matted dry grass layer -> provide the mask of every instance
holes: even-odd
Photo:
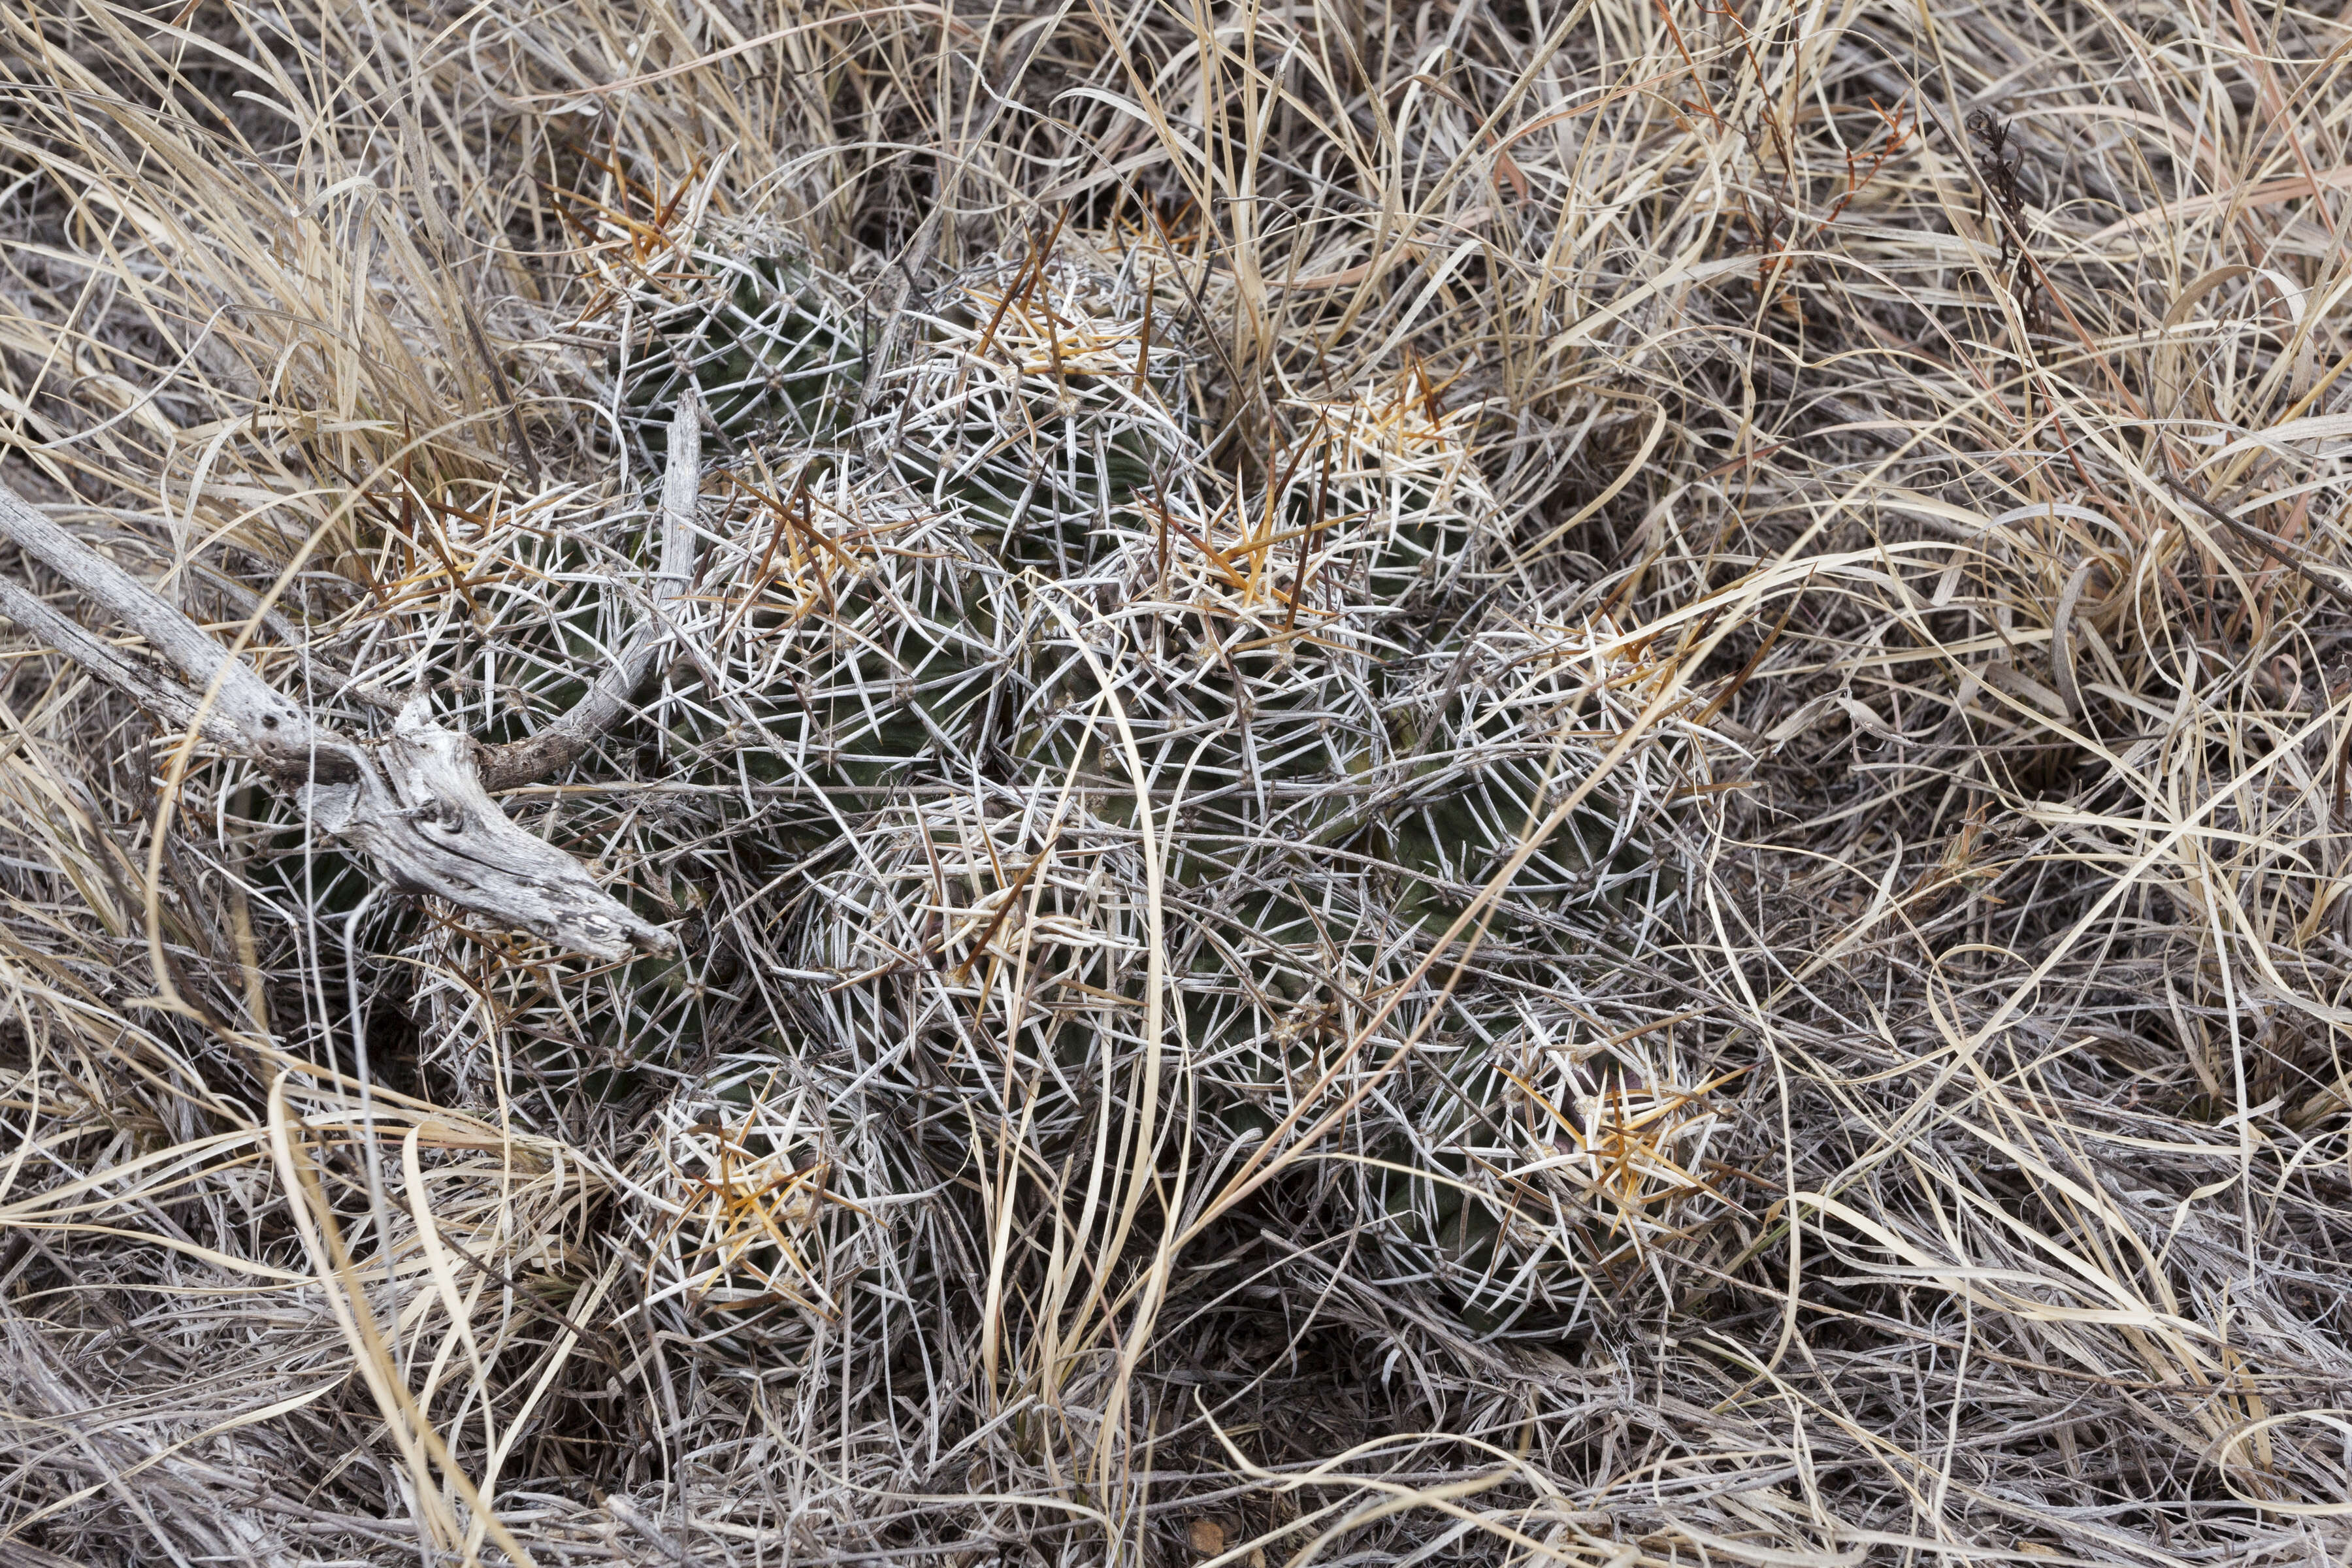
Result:
[[[0,474],[230,642],[268,681],[358,733],[407,691],[487,742],[545,726],[651,606],[663,432],[690,382],[707,413],[695,570],[657,678],[599,751],[504,805],[680,941],[677,955],[598,964],[387,889],[236,758],[171,731],[11,627],[0,691],[0,1560],[11,1563],[2334,1563],[2352,1551],[2347,744],[2352,744],[2349,29],[2284,5],[1505,4],[562,4],[35,0],[0,9]],[[85,616],[69,589],[12,554],[0,567]]]

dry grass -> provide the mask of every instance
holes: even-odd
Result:
[[[2336,1562],[2352,1548],[2346,761],[2352,736],[2349,31],[2288,8],[1701,5],[741,5],[37,4],[0,11],[0,464],[8,482],[221,632],[270,683],[364,732],[383,692],[429,687],[444,723],[508,741],[551,720],[645,610],[663,426],[690,376],[710,412],[698,564],[667,668],[603,750],[506,805],[682,940],[677,957],[599,966],[383,889],[237,760],[171,732],[11,628],[0,698],[0,1560],[14,1563],[1544,1563]]]

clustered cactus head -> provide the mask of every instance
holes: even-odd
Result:
[[[883,810],[863,826],[842,870],[816,879],[803,905],[798,955],[803,968],[833,977],[811,1005],[847,1058],[872,1068],[947,1162],[960,1162],[978,1131],[1012,1138],[1042,1156],[1063,1157],[1105,1117],[1121,1114],[1141,1039],[1137,1006],[1146,941],[1138,894],[1146,883],[1135,833],[1093,819],[1070,789],[996,787]]]
[[[644,1308],[670,1332],[715,1352],[771,1357],[782,1347],[806,1351],[814,1324],[831,1324],[842,1332],[853,1280],[861,1271],[889,1278],[893,1249],[922,1228],[904,1210],[909,1172],[888,1169],[873,1131],[871,1110],[847,1081],[786,1053],[763,1054],[720,1062],[668,1100],[633,1174],[634,1216],[645,1259]]]
[[[1486,1331],[1580,1329],[1604,1310],[1636,1271],[1660,1271],[1723,1200],[1708,1169],[1708,1150],[1720,1116],[1711,1097],[1723,1084],[1688,1080],[1689,1068],[1673,1050],[1643,1039],[1596,1041],[1590,1024],[1557,1008],[1529,1005],[1518,1029],[1468,1048],[1428,1050],[1421,1116],[1396,1128],[1388,1159],[1369,1168],[1364,1185],[1384,1217],[1371,1239],[1394,1278],[1440,1283],[1460,1305],[1465,1323]]]
[[[1704,1169],[1714,1085],[1661,1034],[1631,1038],[1615,990],[1654,987],[1714,750],[1695,712],[1670,703],[1647,743],[1564,813],[1659,688],[1664,664],[1603,620],[1553,618],[1573,584],[1516,556],[1473,454],[1481,416],[1417,366],[1276,409],[1263,449],[1218,456],[1193,391],[1205,369],[1171,259],[1142,245],[1101,256],[1069,239],[976,266],[916,305],[892,363],[821,346],[878,340],[848,287],[785,255],[702,254],[643,313],[669,347],[621,363],[620,404],[651,410],[690,373],[733,444],[708,493],[690,647],[655,708],[666,765],[771,825],[768,1022],[711,1078],[686,1082],[656,1139],[677,1219],[660,1229],[663,1299],[734,1313],[730,1342],[771,1331],[778,1352],[883,1276],[825,1252],[891,1247],[824,1183],[848,1145],[818,1085],[855,1085],[866,1178],[853,1195],[957,1207],[970,1200],[1083,1208],[1087,1171],[1138,1159],[1166,1175],[1282,1158],[1299,1238],[1339,1237],[1381,1262],[1366,1279],[1476,1335],[1571,1330],[1720,1204]],[[1483,943],[1462,973],[1423,962],[1460,916]],[[712,1108],[766,1060],[777,1089],[732,1121]]]

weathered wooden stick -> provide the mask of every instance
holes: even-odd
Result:
[[[0,616],[13,621],[94,675],[128,694],[144,709],[183,730],[199,721],[199,704],[193,694],[149,655],[107,643],[63,616],[37,595],[5,576],[0,576]],[[243,735],[215,711],[202,715],[206,737],[226,745],[243,745]],[[0,528],[9,507],[22,503],[14,493],[0,486]]]
[[[306,785],[298,795],[314,823],[369,855],[401,890],[432,895],[570,949],[613,960],[631,950],[668,951],[670,937],[604,893],[577,860],[514,826],[485,791],[478,777],[475,742],[432,721],[419,695],[394,720],[391,738],[376,747],[354,748],[363,764],[354,782]]]
[[[115,563],[81,542],[5,487],[0,485],[0,533],[76,587],[88,601],[135,632],[196,691],[212,689],[211,714],[233,730],[272,770],[307,751],[315,736],[307,713],[235,660],[216,639]],[[126,688],[133,697],[146,698],[152,683]],[[161,668],[152,668],[152,682],[167,682],[172,678]],[[81,653],[61,645],[58,650],[88,664]],[[92,666],[94,673],[110,676],[110,671]]]
[[[577,759],[628,712],[629,698],[651,670],[669,630],[664,612],[682,595],[695,559],[694,513],[700,476],[699,410],[690,387],[672,421],[662,503],[661,555],[654,616],[635,627],[579,704],[538,736],[492,748],[435,723],[421,692],[402,706],[385,741],[357,742],[322,724],[233,657],[226,647],[124,571],[0,485],[0,535],[72,584],[92,605],[139,635],[153,654],[112,645],[73,622],[23,585],[0,576],[0,613],[175,728],[200,724],[206,740],[253,757],[319,828],[370,856],[394,889],[431,896],[573,951],[614,960],[633,950],[668,951],[673,940],[604,892],[580,862],[513,825],[487,792],[542,777]]]

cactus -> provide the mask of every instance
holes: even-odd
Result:
[[[1673,1051],[1643,1039],[1602,1047],[1571,1019],[1530,1009],[1530,1016],[1498,1038],[1433,1053],[1417,1073],[1423,1115],[1389,1130],[1383,1162],[1370,1168],[1362,1201],[1381,1215],[1370,1240],[1393,1274],[1434,1276],[1460,1302],[1470,1324],[1482,1331],[1559,1331],[1584,1321],[1595,1297],[1612,1295],[1662,1247],[1672,1245],[1694,1199],[1714,1194],[1703,1167],[1717,1117],[1706,1097],[1713,1084],[1689,1082]]]
[[[892,1141],[875,1127],[878,1111],[842,1079],[816,1071],[789,1051],[726,1058],[670,1099],[632,1175],[632,1220],[645,1262],[646,1307],[667,1331],[721,1355],[769,1357],[783,1347],[808,1344],[825,1325],[845,1330],[848,1317],[873,1317],[873,1289],[891,1288],[905,1232],[920,1230],[919,1215],[899,1194],[919,1187],[912,1171],[890,1164]]]
[[[1305,1176],[1329,1224],[1369,1235],[1398,1280],[1479,1333],[1571,1321],[1582,1291],[1671,1233],[1649,1199],[1593,1175],[1616,1106],[1693,1091],[1672,1051],[1598,1053],[1589,1016],[1464,1031],[1462,1016],[1507,1019],[1633,955],[1679,884],[1675,792],[1705,779],[1706,743],[1687,717],[1539,842],[1491,910],[1487,948],[1449,1001],[1428,978],[1376,1018],[1423,952],[1593,766],[1661,670],[1601,622],[1553,623],[1516,576],[1469,444],[1478,409],[1446,406],[1418,370],[1276,411],[1287,440],[1231,477],[1213,468],[1187,394],[1174,292],[1075,255],[1005,259],[934,289],[898,361],[870,363],[845,288],[800,262],[708,261],[726,292],[647,312],[671,355],[646,355],[622,404],[658,409],[664,386],[690,373],[737,448],[709,491],[693,671],[656,710],[667,763],[716,790],[758,784],[777,858],[761,868],[789,933],[785,970],[801,986],[760,1049],[790,1073],[847,1073],[898,1110],[866,1134],[898,1150],[874,1170],[952,1169],[990,1147],[1051,1173],[1132,1126],[1144,1065],[1145,866],[1133,763],[1141,762],[1161,862],[1171,1059],[1194,1136],[1234,1149],[1355,1101],[1340,1140],[1354,1174]],[[1631,1130],[1687,1170],[1703,1110]],[[1522,1127],[1539,1107],[1592,1146],[1571,1159]]]

